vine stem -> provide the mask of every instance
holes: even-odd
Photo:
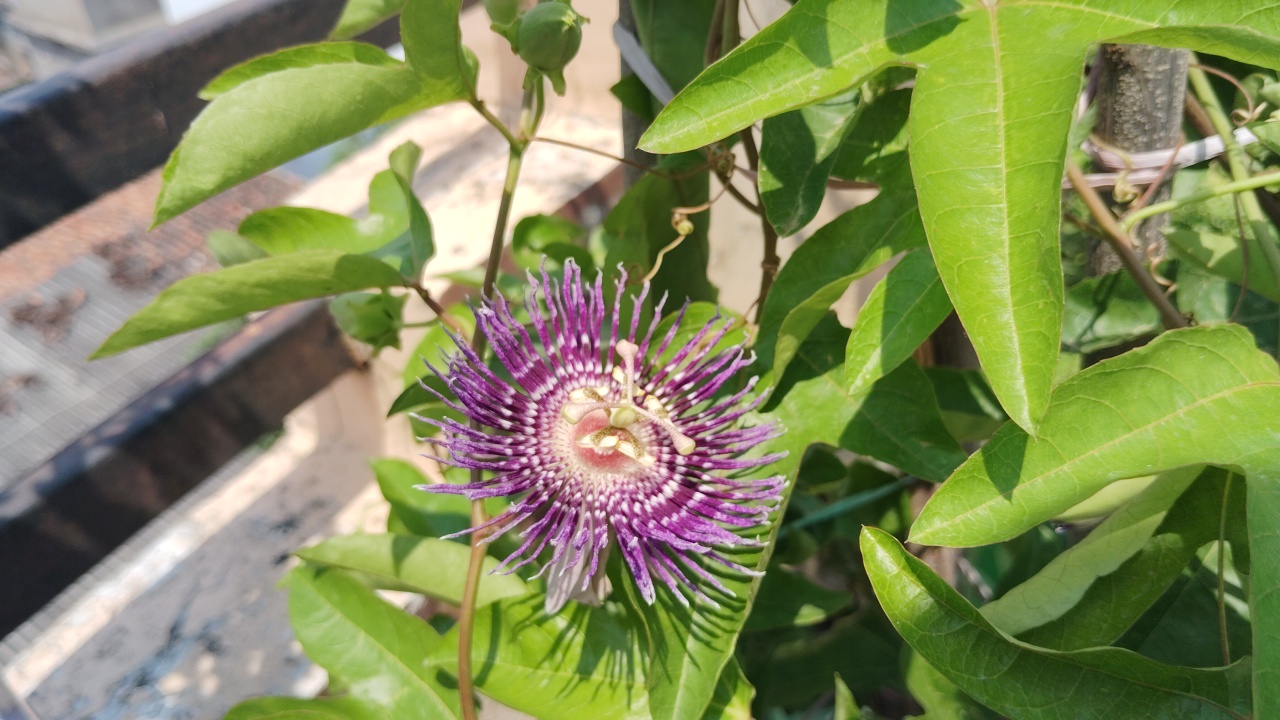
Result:
[[[509,143],[508,165],[490,247],[482,289],[482,297],[492,301],[512,206],[525,152],[534,135],[542,113],[542,78],[531,73],[526,78],[517,133],[513,133],[479,104],[473,103],[491,123],[502,130]],[[471,533],[469,559],[458,623],[458,678],[461,709],[464,720],[477,720],[471,664],[471,652],[477,596],[485,550],[483,542],[488,533],[477,530]],[[472,500],[471,505],[471,522],[473,527],[478,527],[488,520],[483,500]],[[470,345],[477,355],[482,355],[486,347],[485,336],[477,328]],[[473,469],[470,480],[474,483],[482,481],[482,470]],[[472,429],[479,429],[473,420]]]
[[[1228,502],[1234,477],[1234,473],[1228,473],[1223,492],[1222,507],[1220,512],[1217,548],[1218,561],[1217,576],[1217,604],[1221,647],[1224,666],[1231,664],[1231,656],[1228,632],[1225,597],[1225,544],[1226,526],[1228,518]]]
[[[1166,328],[1173,329],[1188,327],[1188,321],[1173,305],[1154,278],[1144,269],[1134,250],[1134,241],[1118,223],[1114,215],[1103,200],[1089,184],[1082,171],[1074,162],[1068,161],[1066,167],[1069,180],[1073,188],[1085,203],[1103,231],[1104,237],[1116,253],[1125,269],[1133,278],[1143,293],[1157,309]]]
[[[781,262],[777,252],[778,236],[776,231],[766,215],[758,183],[755,183],[757,201],[755,207],[760,218],[764,244],[764,256],[761,263],[761,276],[760,289],[755,303],[756,311],[755,321],[758,323],[763,313],[765,300],[778,271]],[[726,55],[741,42],[739,15],[740,4],[739,0],[722,0],[723,9],[721,31],[720,58]],[[741,131],[740,135],[747,158],[750,171],[754,174],[759,172],[759,154],[751,128],[749,127]]]
[[[420,282],[414,282],[410,287],[417,293],[420,298],[437,317],[441,322],[445,324],[461,336],[465,336],[466,332],[462,325],[444,308],[439,303]],[[406,325],[403,327],[410,327]]]
[[[1246,177],[1244,180],[1230,182],[1178,199],[1169,200],[1140,208],[1125,215],[1119,224],[1123,230],[1129,231],[1141,221],[1152,216],[1172,211],[1184,206],[1198,203],[1217,197],[1251,190],[1269,185],[1280,183],[1280,171]]]
[[[1250,179],[1247,157],[1243,148],[1234,137],[1234,128],[1211,85],[1207,75],[1193,55],[1188,72],[1188,78],[1195,94],[1215,130],[1223,140],[1225,149],[1224,155],[1233,181],[1239,183]],[[1280,282],[1280,248],[1276,245],[1280,241],[1274,227],[1264,213],[1257,199],[1251,192],[1239,196],[1242,207],[1265,260],[1275,278]]]

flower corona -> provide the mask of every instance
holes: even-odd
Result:
[[[665,296],[641,334],[641,314],[649,289],[647,283],[633,299],[628,324],[620,322],[626,279],[620,280],[610,313],[601,276],[589,285],[573,261],[566,262],[563,280],[553,280],[544,269],[540,282],[531,276],[526,301],[530,327],[522,326],[503,297],[476,308],[477,332],[483,333],[511,380],[503,379],[461,340],[443,372],[431,367],[457,398],[440,398],[474,424],[422,418],[442,431],[431,441],[448,451],[446,464],[493,473],[479,482],[420,486],[429,491],[462,494],[471,499],[520,495],[504,512],[468,532],[488,530],[487,540],[517,529],[524,542],[497,569],[510,572],[546,556],[539,574],[548,577],[547,612],[556,612],[570,599],[598,603],[611,591],[603,566],[615,544],[645,601],[653,603],[658,580],[687,604],[686,593],[713,603],[703,587],[726,588],[696,555],[743,574],[755,572],[734,562],[717,549],[760,544],[738,532],[763,525],[779,499],[783,478],[746,479],[731,477],[772,463],[782,455],[742,456],[779,433],[772,424],[743,427],[741,421],[762,399],[753,395],[756,377],[732,391],[726,384],[753,361],[742,344],[716,350],[734,325],[732,317],[706,323],[682,347],[674,347],[688,303],[661,337],[655,337]]]

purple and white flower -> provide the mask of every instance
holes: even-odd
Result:
[[[516,528],[525,542],[498,567],[509,572],[550,554],[539,573],[548,576],[547,612],[557,612],[570,598],[598,604],[611,590],[603,567],[615,543],[647,603],[655,600],[655,579],[668,586],[681,602],[688,602],[681,589],[710,602],[705,585],[728,592],[695,555],[742,573],[751,573],[717,549],[760,544],[735,532],[763,525],[778,501],[784,478],[742,479],[729,476],[777,461],[782,455],[743,457],[744,453],[779,433],[773,425],[741,426],[740,420],[759,404],[753,377],[735,392],[717,393],[752,360],[742,344],[714,352],[733,324],[731,317],[705,324],[684,347],[672,348],[688,303],[663,337],[654,338],[665,296],[642,334],[639,310],[649,290],[647,283],[635,298],[627,327],[620,327],[623,281],[610,311],[599,276],[592,285],[583,281],[580,269],[569,260],[562,281],[553,281],[544,270],[540,283],[531,274],[526,303],[533,333],[518,321],[502,297],[476,308],[477,329],[485,336],[515,384],[496,375],[461,339],[444,373],[432,368],[458,398],[447,405],[486,429],[478,430],[450,419],[430,422],[442,431],[434,442],[448,451],[447,464],[495,473],[490,479],[467,484],[437,484],[421,487],[429,491],[462,494],[471,499],[521,495],[506,511],[475,529],[491,530],[488,540]]]

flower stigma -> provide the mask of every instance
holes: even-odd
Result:
[[[576,447],[592,451],[602,462],[587,461],[601,471],[619,469],[611,461],[619,454],[646,468],[654,466],[658,458],[647,449],[641,435],[632,430],[647,425],[656,427],[670,439],[678,455],[687,456],[697,448],[696,442],[676,428],[665,405],[659,398],[639,387],[636,381],[639,346],[622,339],[615,348],[623,363],[614,367],[610,376],[620,385],[616,400],[609,399],[615,391],[608,385],[580,388],[571,392],[562,410],[562,418],[577,430]]]

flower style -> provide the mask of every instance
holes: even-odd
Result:
[[[432,484],[421,489],[464,495],[471,499],[524,494],[499,516],[460,534],[491,528],[488,540],[519,526],[523,544],[497,568],[509,572],[536,560],[550,544],[550,558],[538,573],[548,577],[547,612],[557,612],[569,598],[599,604],[611,589],[603,567],[615,541],[646,602],[655,602],[655,578],[667,585],[681,602],[688,603],[680,588],[713,604],[697,580],[728,593],[716,576],[694,559],[695,554],[742,573],[754,573],[725,557],[715,548],[760,544],[730,531],[764,524],[779,499],[783,478],[733,479],[724,474],[767,465],[783,455],[743,458],[742,453],[779,434],[773,425],[738,427],[738,421],[762,400],[749,399],[757,379],[719,398],[716,392],[752,361],[741,344],[715,353],[711,351],[732,327],[732,319],[709,322],[667,360],[657,362],[672,346],[688,303],[664,337],[654,342],[665,295],[642,337],[638,335],[641,309],[649,284],[634,298],[629,327],[620,329],[623,279],[610,315],[601,277],[586,285],[577,266],[569,260],[559,283],[543,272],[540,283],[531,275],[526,305],[536,341],[501,297],[476,309],[477,326],[515,383],[503,379],[460,339],[444,373],[431,367],[458,398],[447,405],[488,430],[478,430],[450,419],[429,422],[443,431],[434,442],[448,451],[447,465],[495,472],[493,478],[467,484]]]

